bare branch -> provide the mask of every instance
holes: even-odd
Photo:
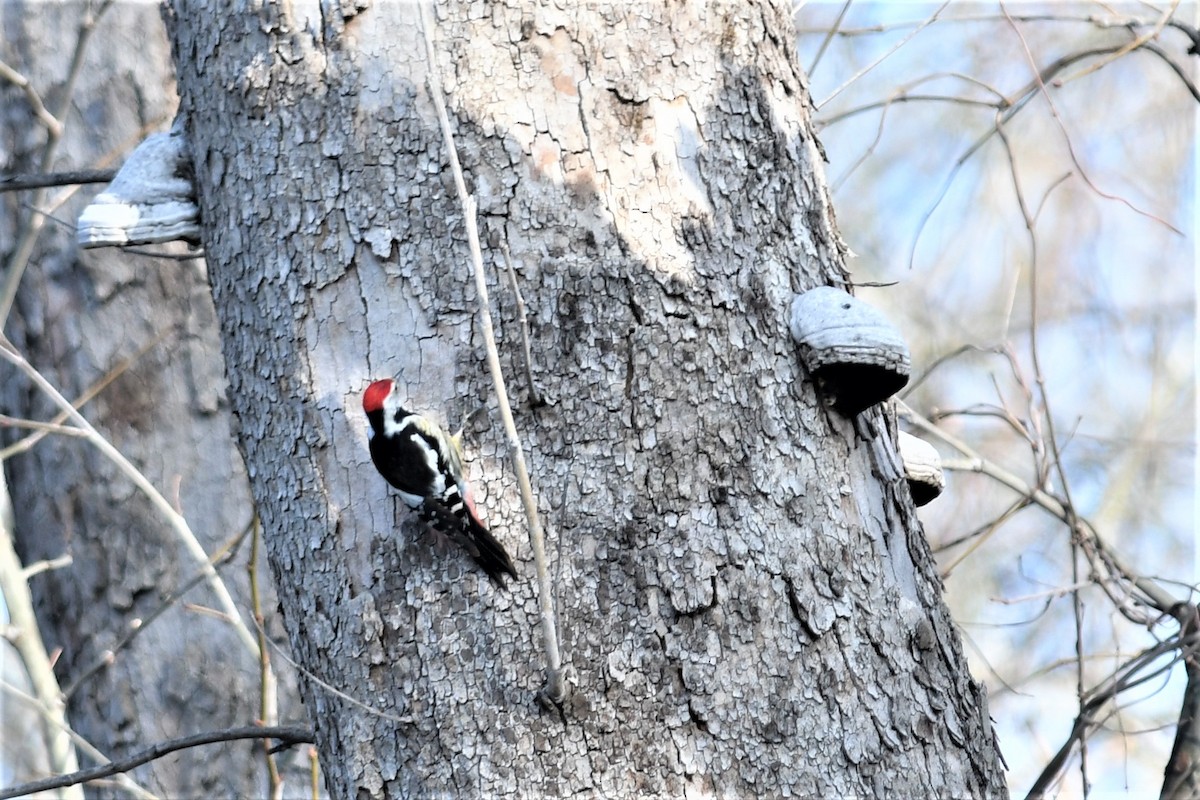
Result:
[[[69,553],[56,558],[39,561],[24,567],[22,574],[26,581],[30,578],[44,572],[69,566],[73,563],[73,558]]]
[[[511,289],[515,298],[518,323],[521,330],[525,369],[528,386],[530,406],[537,408],[545,402],[538,389],[533,375],[532,358],[528,322],[523,298],[518,285],[514,265],[506,241],[501,237],[500,245],[507,269]]]
[[[257,642],[244,623],[233,599],[224,583],[213,567],[209,556],[195,536],[187,522],[137,468],[91,425],[16,349],[7,338],[0,334],[0,357],[17,367],[21,371],[67,414],[73,423],[87,433],[88,440],[117,466],[150,501],[169,523],[183,546],[205,571],[208,583],[243,644],[256,660],[259,656]]]
[[[1007,123],[1035,97],[1048,80],[1072,64],[1087,58],[1107,55],[1117,50],[1120,46],[1109,46],[1089,49],[1066,55],[1049,64],[1028,83],[1012,96],[1016,98],[1009,103],[994,125],[970,145],[953,164],[932,204],[922,215],[909,254],[909,269],[915,262],[916,250],[926,226],[949,192],[958,174],[966,164],[996,133],[999,126]]]
[[[942,570],[940,574],[943,580],[948,579],[954,569],[987,541],[1007,522],[1019,512],[1028,506],[1028,501],[1023,498],[1013,504],[997,517],[964,537],[960,537],[953,543],[957,543],[978,537],[976,541]],[[943,546],[940,550],[952,545],[948,544]]]
[[[18,428],[36,431],[46,434],[55,434],[78,437],[86,437],[87,433],[75,427],[58,424],[41,422],[8,416],[0,413],[0,428]],[[0,452],[0,457],[6,455]]]
[[[24,75],[4,62],[0,60],[0,77],[6,80],[24,92],[32,110],[35,116],[53,139],[62,135],[63,125],[44,105],[39,94]]]
[[[5,192],[50,187],[111,182],[118,171],[114,169],[104,169],[102,170],[81,170],[36,174],[19,174],[0,176],[0,192]]]
[[[1105,58],[1091,64],[1087,67],[1065,77],[1058,79],[1056,85],[1060,86],[1075,79],[1083,77],[1104,67],[1126,54],[1145,45],[1156,38],[1172,17],[1180,4],[1180,0],[1173,0],[1171,6],[1163,12],[1161,16],[1149,30],[1133,39],[1116,52]]]
[[[265,637],[265,641],[275,652],[278,657],[316,686],[336,697],[374,716],[404,725],[414,725],[414,719],[410,716],[400,716],[384,712],[336,688],[296,662],[278,645],[270,637]]]
[[[480,309],[481,326],[488,356],[488,361],[527,520],[537,573],[539,604],[547,661],[546,672],[547,682],[542,695],[556,705],[561,703],[566,693],[550,583],[546,562],[544,536],[524,458],[523,450],[516,428],[508,398],[495,340],[476,220],[477,208],[475,200],[467,191],[442,94],[433,39],[433,25],[427,5],[423,1],[420,7],[431,84],[430,92],[437,111],[464,216]]]
[[[1002,100],[991,101],[955,95],[929,94],[910,94],[905,91],[891,95],[885,99],[864,104],[821,119],[817,128],[822,129],[864,113],[880,109],[886,110],[894,104],[926,102],[931,103],[945,103],[993,109],[1001,108],[1005,105]]]
[[[820,62],[830,43],[834,37],[838,33],[842,23],[854,0],[845,0],[844,3],[832,25],[825,31],[825,35],[812,62],[805,71],[811,80],[816,68]]]
[[[139,635],[190,591],[207,579],[207,572],[202,569],[191,578],[164,599],[160,605],[149,614],[141,618],[139,624],[132,626],[128,633],[112,646],[108,648],[90,665],[78,673],[73,680],[63,691],[65,698],[71,698],[84,682],[114,662],[116,656]],[[211,557],[212,566],[218,568],[233,558],[239,545],[249,532],[249,528],[238,533]]]
[[[909,382],[899,395],[902,400],[910,395],[926,380],[932,375],[935,370],[967,353],[1001,353],[1002,349],[998,347],[984,347],[971,344],[964,344],[950,352],[936,358],[930,364],[919,376]]]
[[[262,610],[261,595],[258,576],[261,532],[257,512],[253,517],[250,527],[252,533],[250,558],[246,564],[250,588],[253,617],[258,636],[260,659],[259,665],[260,695],[259,721],[265,725],[276,725],[278,721],[278,704],[277,683],[271,665],[266,641],[265,618]],[[272,800],[282,800],[283,784],[272,750],[271,739],[264,739],[263,746],[268,782],[269,794]]]
[[[47,707],[36,698],[27,694],[9,682],[0,680],[0,690],[36,709],[44,718],[67,736],[84,755],[101,765],[111,763],[109,759],[86,739],[63,722],[49,716]],[[157,796],[143,788],[129,776],[123,774],[117,776],[115,783],[122,789],[140,800],[160,800]]]
[[[1197,102],[1200,102],[1200,91],[1187,72],[1159,46],[1153,43],[1146,43],[1140,48],[1155,55],[1169,66]]]
[[[1174,18],[1168,20],[1167,25],[1181,31],[1189,38],[1192,44],[1188,51],[1188,55],[1196,55],[1200,56],[1200,31]]]
[[[1030,65],[1034,72],[1038,93],[1044,97],[1052,116],[1060,130],[1072,162],[1079,172],[1081,177],[1092,191],[1103,198],[1119,202],[1137,214],[1160,223],[1178,235],[1183,236],[1183,232],[1162,218],[1139,208],[1130,201],[1118,195],[1104,192],[1091,180],[1079,159],[1072,139],[1061,116],[1058,111],[1046,86],[1048,80],[1042,71],[1038,71],[1034,57],[1024,36],[1016,24],[1008,16],[1006,8],[1002,2],[1001,7],[1010,23],[1020,42]],[[1126,46],[1120,46],[1110,53],[1107,61],[1102,61],[1100,65],[1110,63],[1112,59],[1127,52]]]
[[[814,104],[818,110],[864,75],[872,70],[904,46],[923,29],[937,20],[944,9],[950,4],[950,0],[945,1],[925,20],[893,47],[847,80],[822,101]]]
[[[30,204],[35,208],[26,218],[19,238],[6,265],[4,283],[0,291],[0,332],[4,329],[21,280],[45,221],[45,217],[36,210],[42,206],[46,196],[45,189],[36,189]],[[112,4],[112,0],[103,0],[95,8],[88,6],[81,21],[67,76],[59,90],[59,100],[57,106],[49,112],[56,121],[63,120],[73,100],[73,89],[82,69],[84,52],[100,18]],[[51,171],[63,129],[60,124],[56,130],[48,130],[46,142],[40,155],[39,169],[44,172]]]
[[[1187,680],[1178,720],[1175,741],[1164,772],[1164,779],[1160,796],[1161,800],[1182,800],[1200,795],[1200,704],[1200,662],[1194,652],[1189,652],[1185,660]],[[1200,625],[1200,620],[1193,609],[1193,621],[1187,630],[1194,633]]]
[[[77,757],[69,738],[62,732],[67,726],[65,700],[59,689],[59,684],[40,632],[26,575],[14,546],[15,519],[8,490],[0,462],[0,590],[12,625],[20,634],[10,639],[25,668],[35,697],[49,725],[43,724],[39,732],[29,731],[28,736],[41,734],[52,770],[72,771],[78,768]],[[82,792],[76,790],[71,797],[82,799]]]
[[[1082,742],[1090,731],[1103,722],[1095,716],[1104,706],[1120,694],[1168,672],[1179,660],[1194,656],[1198,642],[1195,632],[1161,642],[1143,651],[1119,668],[1107,679],[1083,696],[1079,713],[1067,738],[1036,779],[1027,796],[1027,800],[1036,800],[1043,797],[1063,770],[1076,742]],[[1176,650],[1180,651],[1169,660],[1151,669],[1164,656]]]
[[[898,406],[898,413],[905,421],[939,439],[965,456],[965,460],[943,459],[943,469],[974,472],[985,475],[1016,492],[1066,524],[1073,520],[1079,529],[1081,540],[1094,556],[1094,563],[1100,573],[1129,583],[1141,593],[1139,600],[1159,612],[1182,622],[1187,619],[1186,604],[1182,604],[1156,581],[1141,576],[1125,567],[1118,556],[1087,522],[1069,514],[1063,502],[1043,489],[1031,486],[1019,477],[987,459],[961,440],[934,424],[901,402]],[[1118,609],[1128,616],[1131,611],[1119,602]],[[1145,619],[1133,618],[1136,623],[1145,624]]]
[[[246,726],[198,734],[165,741],[126,758],[114,761],[108,764],[7,788],[0,789],[0,800],[38,793],[80,784],[125,772],[174,752],[214,743],[263,738],[276,739],[287,745],[314,742],[312,731],[301,726],[280,726],[270,727]]]

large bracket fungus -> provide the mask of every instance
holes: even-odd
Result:
[[[791,306],[790,330],[806,366],[816,379],[820,391],[828,403],[847,416],[852,417],[869,407],[888,398],[907,383],[910,371],[910,356],[906,345],[899,333],[877,309],[841,290],[825,285],[797,295]]]
[[[111,183],[82,211],[77,224],[77,242],[84,248],[165,242],[178,239],[196,242],[200,240],[199,213],[193,181],[189,147],[181,122],[178,118],[170,132],[152,134],[142,141],[129,156]]]

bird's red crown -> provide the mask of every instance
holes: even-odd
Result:
[[[363,395],[363,407],[365,412],[368,413],[383,409],[385,400],[390,394],[394,385],[394,381],[390,379],[384,379],[373,382],[365,391]]]

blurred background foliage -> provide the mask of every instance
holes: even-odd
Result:
[[[1190,34],[1200,16],[1197,3],[955,3],[806,2],[796,6],[799,51],[810,82],[842,237],[853,252],[852,274],[857,294],[884,309],[906,334],[913,352],[914,376],[904,400],[911,408],[1029,484],[1067,498],[1132,572],[1156,579],[1180,600],[1195,601],[1195,331],[1197,63]],[[1132,623],[1094,581],[1087,561],[1073,551],[1069,527],[984,474],[950,470],[945,494],[920,512],[977,677],[986,683],[1013,796],[1022,796],[1068,736],[1079,710],[1078,687],[1091,690],[1136,654],[1179,630],[1173,620]],[[1177,648],[1145,667],[1146,680],[1104,707],[1101,727],[1088,737],[1087,772],[1092,797],[1157,796],[1174,736],[1185,679]],[[1077,747],[1057,796],[1084,796]],[[960,453],[925,434],[949,466],[967,466]],[[1057,470],[1051,428],[1062,465]]]

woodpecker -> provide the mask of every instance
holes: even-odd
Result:
[[[371,427],[368,433],[370,454],[375,467],[388,482],[398,490],[403,501],[418,513],[423,521],[435,530],[458,542],[499,586],[504,586],[504,575],[518,577],[515,568],[507,552],[481,521],[474,505],[464,474],[459,440],[428,419],[402,408],[397,383],[389,378],[373,382],[363,394],[363,408]]]

